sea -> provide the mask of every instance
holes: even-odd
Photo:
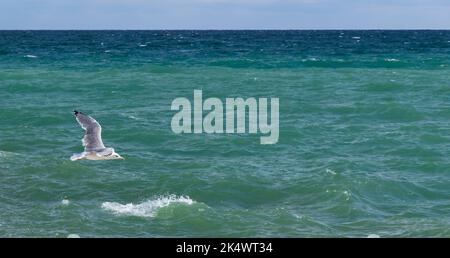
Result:
[[[450,237],[450,31],[428,30],[227,30],[73,31],[0,31],[0,236],[5,237],[348,237]],[[194,90],[202,90],[203,98],[279,98],[279,141],[275,144],[260,144],[260,134],[173,133],[170,122],[177,111],[171,109],[172,100],[182,97],[193,100]],[[112,147],[126,160],[70,161],[70,155],[84,151],[81,142],[84,133],[73,115],[73,109],[89,114],[101,124],[103,141],[107,147]]]

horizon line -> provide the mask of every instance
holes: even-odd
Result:
[[[0,28],[0,31],[311,31],[315,30],[326,31],[334,31],[338,30],[345,31],[351,31],[374,30],[372,31],[381,30],[387,30],[392,31],[399,30],[403,31],[424,30],[431,30],[450,31],[450,28],[301,28],[297,29],[287,28],[263,28],[259,29],[255,28],[228,29],[214,28],[210,29],[188,28],[182,28],[184,29],[176,28],[169,28],[147,29],[138,29],[134,28],[128,29],[120,29],[116,28],[110,29],[105,28],[103,29],[83,29],[77,28],[73,29],[61,29],[63,28],[53,29],[42,28],[36,29],[4,29]]]

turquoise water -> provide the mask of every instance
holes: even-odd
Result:
[[[450,237],[450,68],[450,31],[58,31],[1,31],[0,36],[0,235],[7,237],[66,237],[71,234],[87,237],[175,237],[179,236],[212,237],[363,237],[374,234],[384,237]],[[169,124],[175,112],[170,110],[171,101],[178,97],[193,98],[193,89],[202,89],[204,97],[277,97],[280,101],[280,139],[275,145],[259,145],[259,134],[174,134]],[[70,155],[82,151],[81,140],[83,133],[72,113],[75,108],[95,117],[103,125],[103,141],[125,157],[125,161],[69,161]]]

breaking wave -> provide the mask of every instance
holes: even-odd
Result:
[[[185,196],[167,195],[169,196],[162,196],[136,204],[130,203],[126,204],[122,204],[115,202],[106,202],[102,203],[101,207],[105,210],[112,212],[118,215],[123,215],[143,217],[154,217],[159,209],[174,204],[181,204],[190,205],[196,202],[189,197]]]

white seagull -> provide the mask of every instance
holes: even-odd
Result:
[[[106,148],[103,143],[101,137],[101,127],[99,123],[93,118],[80,112],[75,110],[74,112],[76,119],[81,126],[85,131],[84,138],[83,136],[82,142],[85,149],[83,153],[73,154],[70,158],[70,160],[73,161],[84,159],[91,160],[98,160],[125,159],[115,152],[113,148]]]

